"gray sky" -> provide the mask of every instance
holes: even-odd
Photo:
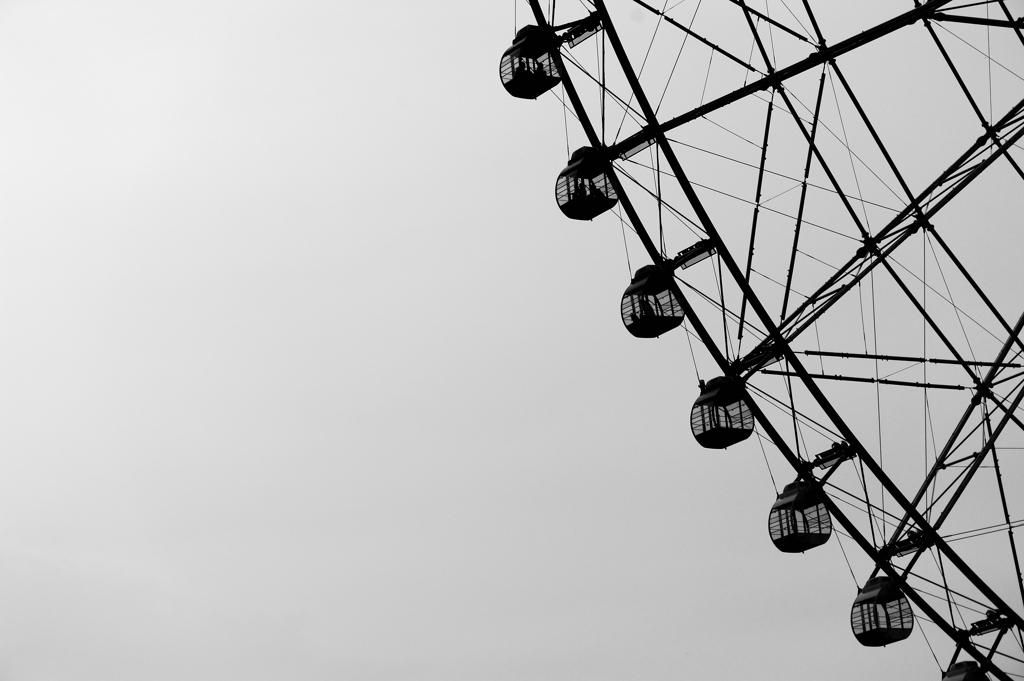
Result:
[[[566,157],[561,106],[551,96],[534,104],[510,99],[499,85],[496,66],[515,29],[511,2],[436,2],[1,0],[0,5],[0,637],[0,678],[5,681],[172,680],[652,680],[688,678],[897,679],[938,676],[923,638],[879,650],[862,649],[849,632],[849,606],[857,592],[837,542],[795,560],[774,550],[764,529],[775,491],[753,444],[710,455],[693,444],[686,420],[697,382],[682,335],[637,347],[616,314],[628,273],[616,222],[568,223],[554,208],[550,188]]]

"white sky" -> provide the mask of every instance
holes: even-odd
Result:
[[[500,87],[496,66],[514,30],[511,2],[329,2],[325,0],[1,0],[0,10],[0,665],[3,681],[234,680],[579,680],[939,678],[922,637],[882,650],[862,649],[849,632],[849,607],[856,592],[836,541],[797,561],[774,550],[764,529],[774,492],[755,447],[708,455],[693,444],[686,421],[696,382],[682,338],[637,347],[616,316],[627,273],[617,224],[565,222],[550,198],[554,177],[565,161],[561,108],[552,98],[534,104],[510,99]]]

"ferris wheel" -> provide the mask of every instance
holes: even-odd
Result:
[[[866,647],[893,645],[920,631],[947,681],[1024,678],[1024,585],[1015,530],[1024,524],[1024,410],[1024,274],[1019,265],[1024,195],[1024,8],[1013,0],[939,0],[873,3],[819,3],[814,0],[527,0],[530,10],[500,62],[500,81],[515,98],[557,97],[566,109],[566,136],[579,135],[562,172],[553,174],[555,203],[568,220],[595,220],[622,234],[628,257],[647,256],[626,286],[618,307],[624,327],[637,341],[679,334],[687,339],[697,377],[690,424],[696,443],[706,448],[750,447],[763,454],[770,474],[789,471],[768,514],[767,532],[780,552],[801,553],[835,540],[860,549],[874,567],[858,581],[850,612],[851,634]]]

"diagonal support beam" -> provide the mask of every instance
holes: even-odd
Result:
[[[976,411],[981,402],[981,397],[976,396],[967,407],[958,424],[952,431],[935,462],[911,502],[913,507],[918,507],[925,498],[928,489],[941,471],[947,467],[951,455],[957,448],[957,443],[972,414]],[[978,387],[978,395],[989,392],[994,382],[1005,367],[1003,363],[1013,346],[1018,343],[1021,331],[1024,327],[1024,315],[1022,313]],[[912,520],[907,513],[896,526],[891,536],[890,544],[895,543]],[[994,445],[995,439],[1012,417],[1013,413],[1010,409],[999,426],[995,436],[989,438],[989,442],[982,452],[987,452],[990,447]],[[955,502],[954,498],[946,507],[939,521],[932,526],[932,530],[937,530]],[[983,459],[983,453],[978,453],[977,460]],[[1021,399],[1017,396],[1016,403]]]
[[[696,40],[709,47],[714,51],[752,72],[759,73],[761,72],[753,66],[718,46],[662,12],[640,0],[632,0],[637,4],[659,17],[667,23],[675,27]]]
[[[791,313],[779,326],[782,343],[789,344],[809,327],[849,290],[856,285],[922,226],[929,228],[931,218],[998,159],[1007,154],[1010,147],[1024,136],[1024,98],[995,124],[929,186],[910,203],[873,238],[863,246],[823,284]],[[744,374],[749,376],[764,366],[779,359],[781,346],[776,345],[777,340],[769,337],[740,360]],[[1005,331],[1011,331],[1004,323]]]
[[[724,107],[757,92],[776,87],[792,78],[822,65],[827,62],[934,14],[945,5],[949,4],[954,0],[930,0],[916,8],[832,46],[824,46],[804,60],[778,70],[771,74],[670,120],[660,123],[648,121],[648,125],[635,134],[610,147],[612,154],[618,156],[648,144],[672,130]]]
[[[936,21],[971,24],[1007,28],[1020,28],[1024,27],[1024,18],[1013,20],[1008,20],[990,19],[982,17],[973,17],[953,15],[945,13],[937,12],[931,17]]]

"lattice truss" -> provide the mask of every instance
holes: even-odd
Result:
[[[975,669],[1004,680],[1024,673],[1024,589],[1014,531],[1024,520],[1024,425],[1019,407],[1024,395],[1024,316],[1021,211],[1024,200],[1024,6],[1010,1],[817,3],[809,0],[528,1],[519,20],[539,26],[503,59],[503,82],[522,75],[520,97],[549,92],[567,107],[567,168],[559,179],[559,204],[567,216],[621,225],[634,262],[649,265],[623,297],[623,321],[633,335],[691,334],[701,378],[727,377],[756,421],[752,446],[763,448],[774,480],[800,480],[811,501],[786,501],[793,514],[773,520],[776,528],[795,526],[819,506],[827,510],[840,543],[861,548],[873,567],[856,578],[890,597],[869,605],[896,641],[917,622],[945,669]],[[854,627],[871,628],[866,605],[853,611]],[[885,609],[900,613],[886,625]]]

